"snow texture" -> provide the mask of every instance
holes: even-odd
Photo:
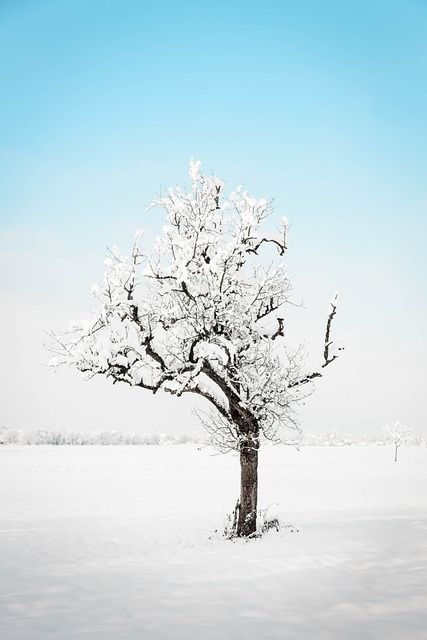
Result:
[[[122,638],[126,640],[271,640],[363,640],[422,640],[427,624],[427,494],[427,449],[423,447],[402,447],[399,464],[394,463],[388,447],[304,447],[300,451],[287,447],[262,447],[260,453],[261,470],[260,505],[289,528],[269,532],[260,540],[227,542],[221,533],[238,491],[238,459],[233,455],[211,456],[211,451],[194,446],[120,447],[29,447],[11,445],[0,447],[0,501],[2,565],[0,577],[0,614],[2,637],[11,640],[101,640]]]

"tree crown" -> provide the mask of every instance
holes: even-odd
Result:
[[[213,411],[202,418],[215,444],[221,448],[238,448],[243,433],[279,440],[280,427],[297,428],[292,407],[304,395],[300,388],[322,374],[318,372],[302,374],[302,349],[291,351],[287,348],[284,332],[284,309],[290,299],[291,285],[282,260],[286,250],[287,221],[282,217],[277,235],[263,235],[260,228],[264,219],[273,212],[272,202],[262,199],[256,199],[240,187],[227,196],[224,192],[224,182],[217,177],[202,174],[199,162],[190,161],[191,190],[170,189],[152,205],[165,209],[166,224],[151,253],[143,251],[141,245],[143,233],[138,230],[131,254],[123,255],[115,246],[107,259],[103,283],[92,289],[101,306],[89,319],[72,325],[66,333],[53,333],[56,356],[49,363],[54,366],[69,364],[88,375],[102,374],[114,380],[156,392],[160,390],[179,396],[184,393],[195,393],[207,399]],[[335,299],[331,306],[326,329],[323,368],[338,356],[330,356],[330,327],[336,308]],[[274,250],[274,259],[267,263],[258,256],[268,243]]]

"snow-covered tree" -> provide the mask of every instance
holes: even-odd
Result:
[[[138,231],[131,254],[125,256],[115,246],[107,260],[103,284],[92,289],[101,306],[88,320],[72,324],[66,333],[53,333],[55,355],[50,365],[72,365],[90,377],[99,374],[156,393],[160,391],[178,396],[189,393],[204,397],[209,411],[200,414],[212,443],[222,451],[239,451],[241,467],[241,485],[237,536],[247,536],[255,533],[257,511],[258,455],[261,438],[283,442],[291,431],[294,441],[299,432],[295,419],[294,405],[308,394],[303,392],[337,356],[331,354],[331,324],[336,311],[336,300],[332,302],[327,320],[322,363],[318,371],[304,372],[302,348],[291,350],[285,338],[285,309],[290,300],[291,285],[282,260],[286,250],[287,221],[282,218],[278,234],[268,235],[261,233],[261,224],[273,211],[272,202],[252,197],[240,186],[226,197],[223,181],[216,176],[202,175],[199,162],[190,161],[191,190],[173,188],[153,203],[165,209],[167,222],[152,251],[148,253],[141,248],[142,232]]]
[[[388,436],[395,446],[395,456],[394,461],[397,462],[398,458],[398,448],[402,445],[409,445],[415,443],[415,437],[412,428],[408,426],[403,424],[399,421],[387,423],[382,427],[383,430]]]

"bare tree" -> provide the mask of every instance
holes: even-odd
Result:
[[[306,395],[310,385],[337,356],[332,354],[331,326],[336,310],[336,299],[332,303],[327,320],[322,363],[318,371],[304,372],[302,348],[291,351],[285,337],[284,307],[290,303],[291,284],[281,259],[286,251],[287,221],[282,218],[277,235],[260,234],[260,225],[273,211],[272,203],[263,199],[255,199],[240,187],[228,196],[223,195],[224,182],[215,176],[207,177],[200,172],[200,162],[190,162],[192,189],[188,192],[177,186],[152,204],[165,208],[167,223],[151,254],[141,250],[142,232],[138,232],[131,254],[127,257],[114,247],[107,261],[103,285],[92,288],[101,308],[89,319],[74,325],[66,333],[53,333],[56,356],[50,361],[53,366],[72,365],[89,376],[99,374],[156,393],[161,391],[180,396],[191,392],[206,399],[211,410],[200,415],[213,443],[221,451],[239,451],[241,468],[241,487],[236,534],[247,537],[256,531],[258,471],[258,451],[262,437],[277,442],[286,440],[286,432],[299,433],[293,407]]]
[[[415,441],[415,437],[412,428],[407,426],[398,421],[390,423],[386,423],[382,428],[384,432],[386,432],[395,446],[395,456],[394,461],[397,462],[398,460],[398,449],[401,445],[408,444],[413,444]]]

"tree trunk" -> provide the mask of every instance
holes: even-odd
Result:
[[[241,444],[240,455],[241,479],[240,505],[237,532],[237,537],[246,537],[256,532],[257,510],[258,482],[258,449],[259,445],[258,441],[248,438],[246,442]]]

